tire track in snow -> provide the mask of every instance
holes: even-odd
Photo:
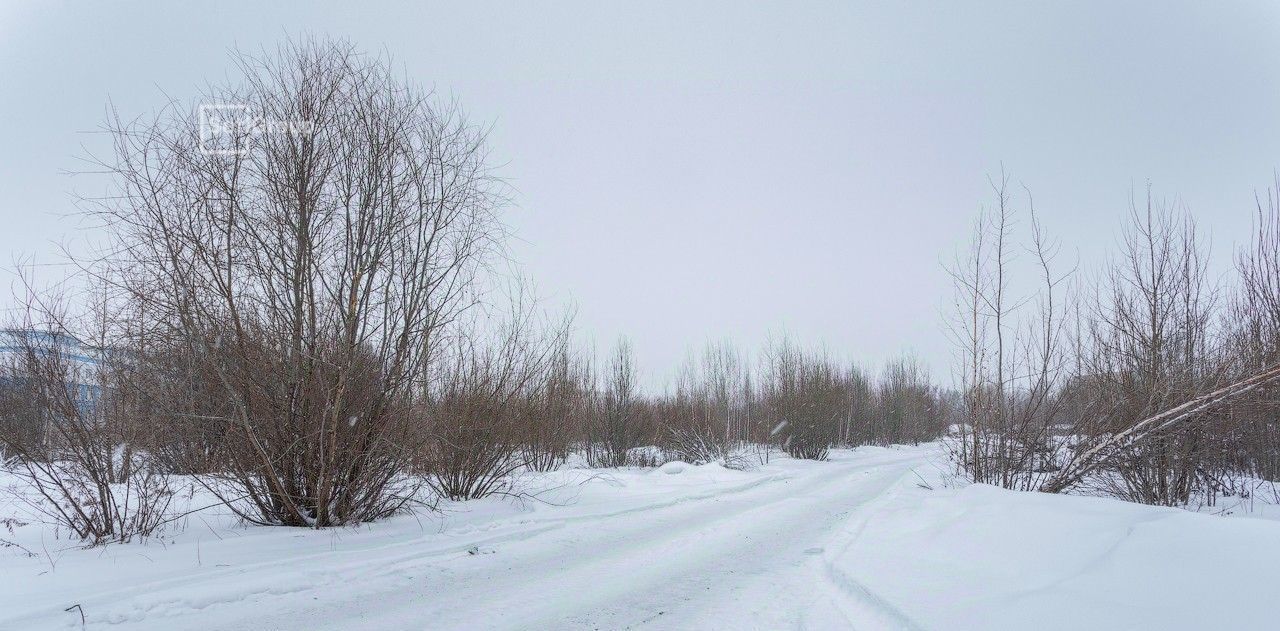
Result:
[[[718,617],[738,586],[737,581],[764,586],[763,598],[788,601],[809,597],[814,579],[822,580],[803,551],[813,542],[823,543],[843,519],[837,514],[871,498],[903,477],[913,457],[861,467],[840,462],[821,466],[789,488],[774,488],[766,497],[736,498],[734,506],[703,505],[693,514],[681,511],[666,515],[650,515],[648,522],[631,522],[604,537],[573,542],[590,551],[587,561],[562,562],[575,548],[563,545],[518,559],[507,575],[488,571],[470,577],[442,568],[440,582],[461,580],[463,593],[481,592],[485,600],[472,603],[476,611],[452,611],[448,608],[428,609],[422,613],[444,628],[484,627],[489,628],[628,628],[684,626],[686,616]],[[376,626],[397,618],[399,612],[391,611],[367,621]],[[767,585],[772,574],[785,574],[792,580],[775,588]],[[505,608],[521,613],[501,619],[492,613]],[[555,599],[556,592],[573,594],[572,603]],[[797,533],[805,537],[779,546]]]
[[[840,595],[844,612],[851,620],[872,618],[879,628],[916,631],[923,628],[902,610],[879,595],[841,568],[839,558],[844,556],[861,535],[875,512],[898,495],[894,490],[906,476],[905,472],[877,495],[857,508],[845,524],[846,532],[835,536],[832,541],[835,554],[824,554],[821,560],[824,577],[829,588]]]

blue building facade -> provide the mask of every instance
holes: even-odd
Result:
[[[98,379],[102,360],[101,350],[91,346],[70,335],[45,331],[21,329],[2,329],[0,333],[0,385],[21,383],[26,377],[22,374],[24,358],[29,348],[39,353],[57,353],[66,364],[67,372],[65,385],[83,414],[92,414],[102,397],[102,386]]]

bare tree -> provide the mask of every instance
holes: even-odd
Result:
[[[1012,287],[1016,221],[1007,174],[991,182],[996,202],[993,208],[979,217],[968,254],[949,269],[956,287],[956,316],[951,330],[961,364],[962,417],[949,448],[958,468],[973,480],[1023,490],[1035,489],[1054,469],[1064,442],[1054,439],[1054,424],[1063,400],[1058,395],[1068,367],[1064,326],[1066,313],[1062,299],[1069,273],[1060,272],[1055,265],[1057,246],[1043,235],[1029,190],[1026,194],[1031,226],[1028,251],[1033,258],[1038,281],[1035,291],[1019,292]]]
[[[1252,368],[1260,368],[1280,361],[1280,178],[1268,191],[1265,200],[1257,199],[1254,239],[1248,248],[1238,253],[1236,266],[1240,277],[1240,290],[1233,305],[1233,319],[1239,323],[1237,352],[1250,359]]]
[[[204,399],[172,403],[164,421],[179,427],[195,418],[217,424],[220,463],[200,478],[242,516],[253,523],[320,527],[374,519],[393,513],[414,495],[414,487],[403,475],[414,452],[408,417],[444,329],[475,303],[474,280],[499,243],[499,188],[487,169],[483,131],[469,124],[459,109],[397,79],[386,60],[365,57],[344,42],[312,39],[284,44],[272,54],[234,56],[241,82],[209,88],[204,103],[235,104],[257,123],[221,124],[216,152],[207,147],[208,120],[175,104],[148,121],[110,120],[107,130],[114,140],[114,157],[99,162],[114,177],[115,194],[88,202],[87,211],[107,224],[112,238],[102,277],[150,314],[150,351],[202,383],[193,391]]]

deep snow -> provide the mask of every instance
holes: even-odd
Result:
[[[1015,493],[982,486],[947,488],[940,483],[941,450],[936,446],[836,450],[828,463],[779,459],[749,472],[672,463],[650,470],[569,470],[525,477],[522,488],[540,492],[537,499],[488,498],[351,529],[320,531],[240,526],[216,511],[192,515],[162,541],[81,550],[36,523],[0,535],[38,553],[30,558],[14,548],[0,549],[0,629],[79,629],[82,609],[89,628],[216,629],[789,628],[1275,628],[1280,621],[1272,594],[1280,579],[1280,521],[1230,518],[1133,505],[1106,499]],[[0,503],[0,517],[17,509]]]

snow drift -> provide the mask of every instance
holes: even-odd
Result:
[[[1280,615],[1274,607],[1275,586],[1280,584],[1280,523],[1255,519],[1218,517],[1175,509],[1136,505],[1110,499],[1014,492],[975,484],[961,490],[905,491],[858,516],[841,551],[829,559],[834,576],[864,587],[921,627],[944,629],[1206,629],[1210,628],[1265,629],[1280,626]]]

